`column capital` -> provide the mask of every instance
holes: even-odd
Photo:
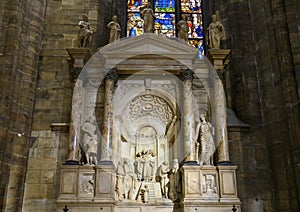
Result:
[[[105,76],[105,80],[111,80],[116,82],[118,79],[117,69],[115,68],[111,69]]]
[[[182,69],[180,72],[180,77],[183,81],[188,80],[193,80],[194,78],[194,74],[193,76],[194,72],[190,69]]]

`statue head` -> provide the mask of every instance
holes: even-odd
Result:
[[[117,22],[117,16],[115,14],[112,18],[112,21]]]
[[[217,16],[215,14],[213,15],[212,16],[212,22],[214,22],[214,24],[217,20]]]
[[[203,114],[200,114],[200,121],[206,121],[206,117],[205,114],[201,113]]]

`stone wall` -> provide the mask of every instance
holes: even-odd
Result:
[[[46,0],[45,29],[43,32],[42,49],[40,60],[36,94],[32,132],[32,142],[29,151],[29,156],[27,165],[26,182],[24,194],[23,211],[56,211],[56,201],[58,194],[60,175],[60,166],[67,159],[69,138],[68,127],[58,127],[54,123],[69,124],[70,120],[71,105],[74,82],[72,76],[69,71],[69,57],[66,48],[78,47],[78,34],[79,28],[78,23],[82,18],[83,13],[89,16],[90,27],[94,32],[89,48],[94,52],[99,45],[98,30],[101,23],[98,21],[99,13],[100,1],[96,0],[75,1],[73,0]]]
[[[24,188],[24,183],[28,150],[30,144],[31,126],[32,121],[35,96],[36,80],[39,67],[39,59],[41,48],[42,32],[44,28],[44,19],[46,2],[39,0],[26,0],[22,1],[12,0],[4,0],[0,2],[0,59],[1,67],[0,90],[0,155],[0,211],[21,211]]]
[[[299,163],[300,114],[299,111],[299,76],[297,76],[297,66],[294,65],[300,62],[297,56],[299,49],[299,45],[294,40],[300,37],[299,31],[294,22],[297,12],[299,13],[299,6],[297,11],[296,1],[254,1],[249,1],[249,5],[252,12],[251,17],[254,28],[253,33],[255,45],[257,69],[259,87],[261,95],[261,112],[263,120],[263,126],[265,138],[269,153],[271,169],[271,175],[273,190],[273,206],[275,211],[299,211],[299,193],[300,195],[299,182],[295,179],[299,178],[299,169],[296,164]]]

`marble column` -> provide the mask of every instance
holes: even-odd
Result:
[[[196,148],[194,139],[195,129],[195,123],[193,105],[194,107],[193,100],[193,99],[192,87],[194,75],[193,77],[194,72],[190,69],[186,69],[181,71],[181,78],[183,81],[183,106],[184,122],[183,120],[184,128],[184,150],[185,156],[184,161],[185,163],[196,164],[197,162],[196,152]]]
[[[226,103],[224,91],[222,83],[220,79],[216,79],[214,82],[214,94],[215,110],[216,124],[215,128],[217,147],[218,147],[217,152],[217,160],[218,164],[227,163],[231,162],[230,161],[229,155],[228,138],[227,131],[226,110]]]
[[[68,158],[65,163],[65,164],[70,165],[79,165],[79,146],[80,138],[79,140],[80,132],[80,125],[81,113],[76,111],[81,111],[82,97],[82,89],[83,84],[81,80],[77,79],[76,83],[75,83],[73,95],[72,108],[70,123],[69,132],[69,143],[68,154]]]
[[[101,154],[101,159],[100,164],[111,163],[112,163],[112,151],[113,129],[113,97],[115,88],[115,84],[118,78],[117,71],[116,69],[112,69],[106,74],[105,78],[104,109],[103,123],[102,130]]]

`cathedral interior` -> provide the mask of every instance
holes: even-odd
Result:
[[[0,211],[117,211],[188,211],[289,212],[300,212],[300,1],[295,0],[83,0],[0,0],[0,62],[1,66],[0,97]],[[218,27],[218,34],[212,29]]]

